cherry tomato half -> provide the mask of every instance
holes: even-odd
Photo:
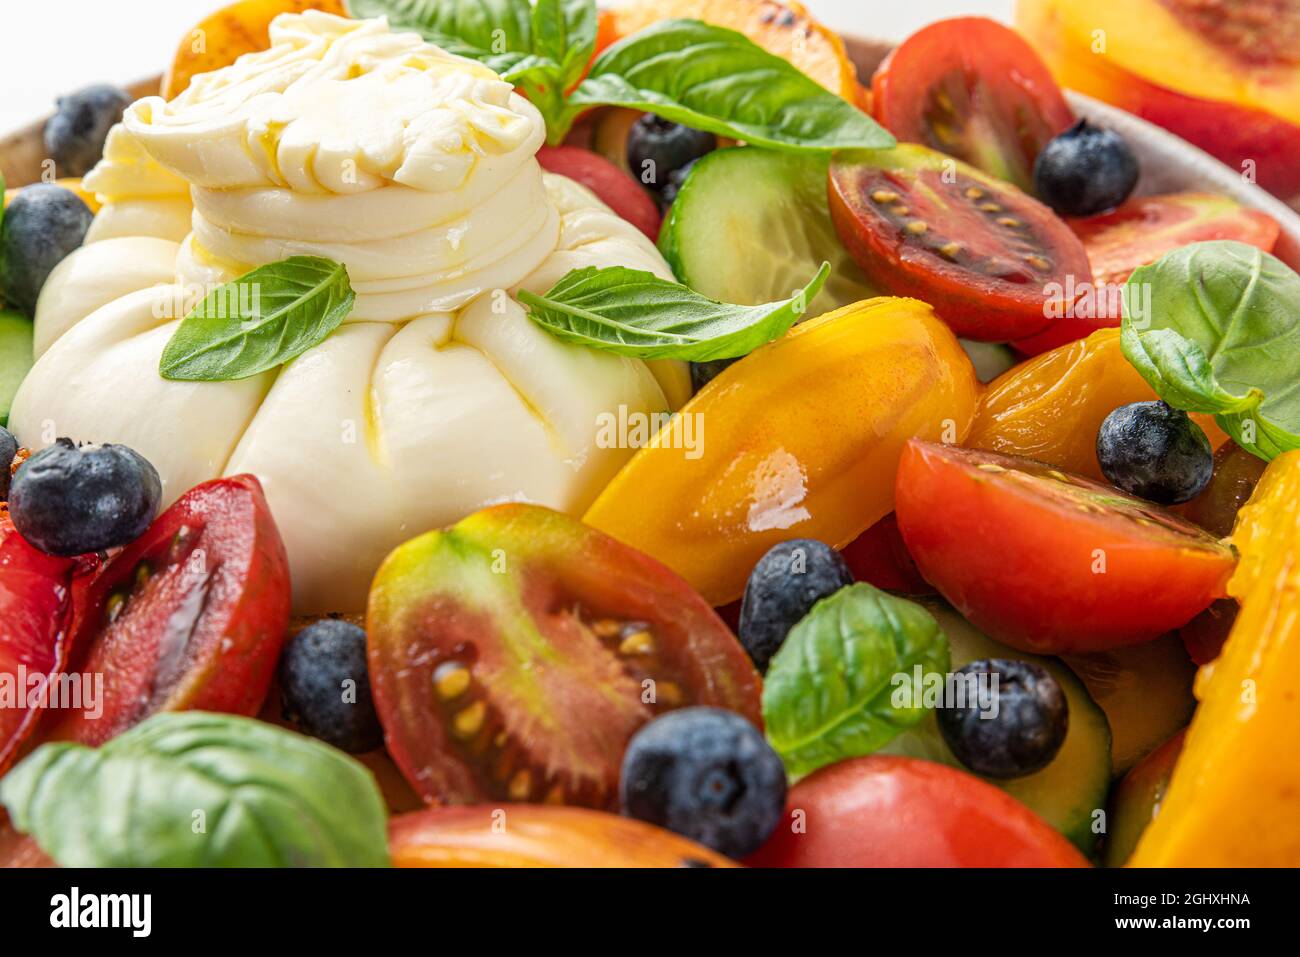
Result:
[[[829,765],[793,786],[787,800],[787,821],[747,863],[757,867],[1085,867],[1088,863],[1070,842],[1008,793],[963,771],[931,761],[895,756],[874,755]]]
[[[600,155],[577,146],[563,145],[559,146],[544,146],[538,151],[537,158],[541,166],[549,172],[565,176],[592,190],[596,196],[622,218],[635,226],[653,242],[657,241],[661,223],[661,216],[655,203],[646,190],[627,172],[619,168]]]
[[[1070,475],[1032,460],[911,440],[903,452],[897,477],[896,510],[900,530],[924,577],[978,629],[1020,650],[1053,655],[1102,650],[1148,640],[1184,624],[1222,595],[1235,563],[1232,551],[1204,530],[1147,502],[1081,476]]]
[[[1006,180],[1027,191],[1031,190],[1033,162],[1044,145],[1073,122],[1073,114],[1049,71],[1030,46],[1011,29],[982,16],[940,20],[912,34],[886,57],[872,76],[873,116],[900,140],[919,143],[958,158],[1002,180]]]

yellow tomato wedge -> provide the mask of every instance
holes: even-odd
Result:
[[[979,389],[972,366],[953,334],[924,303],[912,299],[879,298],[853,304],[805,323],[726,369],[678,412],[682,422],[670,423],[630,460],[588,510],[584,521],[666,563],[717,606],[739,598],[752,566],[771,545],[793,538],[810,537],[840,548],[892,510],[896,469],[903,445],[911,437],[958,443],[966,435]]]
[[[1295,747],[1300,738],[1300,450],[1275,458],[1239,516],[1231,539],[1241,555],[1239,565],[1227,588],[1242,607],[1220,657],[1202,668],[1195,683],[1199,704],[1158,816],[1145,832],[1130,863],[1134,866],[1171,867],[1300,866],[1300,814],[1296,814],[1300,785],[1300,760]]]

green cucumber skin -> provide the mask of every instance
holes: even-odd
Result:
[[[779,153],[754,147],[733,147],[716,150],[696,161],[665,218],[659,237],[659,248],[678,280],[704,296],[720,301],[752,306],[786,298],[826,261],[832,264],[832,275],[805,315],[809,317],[879,294],[864,277],[836,235],[827,204],[828,159],[819,156]]]
[[[0,308],[0,426],[6,425],[13,398],[33,363],[33,323],[23,315],[12,310]]]
[[[925,606],[937,617],[949,640],[953,671],[974,660],[996,657],[1024,660],[1043,665],[1058,679],[1069,700],[1069,731],[1060,756],[1044,770],[1021,779],[1005,780],[983,778],[1020,800],[1065,836],[1086,854],[1093,855],[1100,835],[1094,831],[1094,811],[1105,810],[1111,782],[1111,732],[1106,716],[1071,670],[1058,659],[1019,652],[982,635],[945,603],[926,601]],[[965,770],[964,766],[954,757],[940,735],[935,715],[931,713],[916,727],[899,735],[882,751],[929,759]],[[1062,775],[1061,757],[1068,751],[1090,744],[1083,755],[1089,765],[1059,782],[1053,779]],[[1073,801],[1053,800],[1066,796],[1060,785],[1068,785]],[[1082,734],[1092,738],[1091,742],[1074,737]]]

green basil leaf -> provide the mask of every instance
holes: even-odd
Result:
[[[68,867],[116,867],[387,866],[386,807],[372,774],[355,759],[321,742],[254,719],[193,711],[157,714],[97,749],[71,743],[44,744],[0,780],[0,796],[18,830],[30,834],[58,864]]]
[[[159,373],[166,379],[192,381],[220,381],[247,378],[286,363],[326,339],[340,325],[352,309],[355,299],[344,265],[324,258],[299,256],[260,267],[214,290],[184,318],[164,349],[160,360]]]
[[[666,20],[626,37],[603,52],[569,99],[573,113],[598,105],[614,105],[650,112],[679,123],[775,149],[823,151],[858,148],[871,149],[895,146],[895,139],[866,114],[820,86],[781,57],[771,54],[738,32],[694,20]]]
[[[649,272],[620,267],[589,267],[570,271],[542,297],[522,290],[518,299],[529,307],[529,317],[559,339],[605,351],[640,358],[673,358],[697,362],[742,356],[785,333],[822,288],[831,268],[824,262],[812,280],[789,299],[755,306],[730,305],[712,301],[675,282],[664,280]]]
[[[562,87],[566,87],[578,79],[590,60],[595,47],[597,32],[597,12],[595,0],[536,0],[532,15],[533,52],[558,64]]]
[[[347,8],[352,16],[359,19],[386,16],[393,31],[408,30],[420,33],[426,39],[449,52],[483,62],[498,73],[506,73],[523,55],[532,54],[532,7],[528,0],[347,0]]]
[[[762,710],[768,738],[792,776],[800,776],[837,761],[874,752],[925,716],[923,687],[915,684],[917,674],[947,674],[950,659],[947,641],[933,614],[918,604],[891,595],[863,582],[844,588],[817,603],[791,631],[770,664],[763,683]]]
[[[1214,414],[1217,422],[1238,444],[1266,460],[1300,446],[1300,380],[1296,357],[1300,355],[1300,275],[1275,257],[1248,244],[1223,240],[1194,243],[1170,252],[1153,264],[1135,269],[1123,288],[1124,314],[1120,344],[1125,357],[1167,404],[1188,411]]]

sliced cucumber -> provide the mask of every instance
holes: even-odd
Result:
[[[1073,672],[1058,659],[1023,653],[996,642],[975,629],[953,609],[940,601],[925,601],[926,607],[936,616],[949,641],[953,670],[972,661],[990,658],[1009,658],[1034,662],[1048,669],[1060,684],[1068,700],[1069,724],[1066,739],[1056,757],[1045,769],[1025,777],[1008,780],[984,778],[1023,802],[1086,853],[1092,853],[1099,835],[1093,830],[1095,812],[1105,808],[1111,779],[1111,732],[1105,715]],[[939,731],[933,711],[920,724],[893,739],[884,752],[919,757],[962,768],[945,743]]]
[[[831,263],[831,276],[805,315],[809,317],[880,294],[871,287],[837,236],[827,205],[828,161],[825,157],[775,152],[752,147],[719,149],[697,160],[679,191],[660,232],[660,248],[679,280],[700,294],[729,304],[752,305],[788,298],[811,278],[823,261]]]
[[[1020,360],[1012,348],[1005,344],[980,342],[961,338],[959,341],[974,366],[977,378],[982,383],[987,383],[1015,366]]]
[[[7,309],[0,309],[0,425],[6,424],[14,395],[33,363],[33,323],[19,312]]]

